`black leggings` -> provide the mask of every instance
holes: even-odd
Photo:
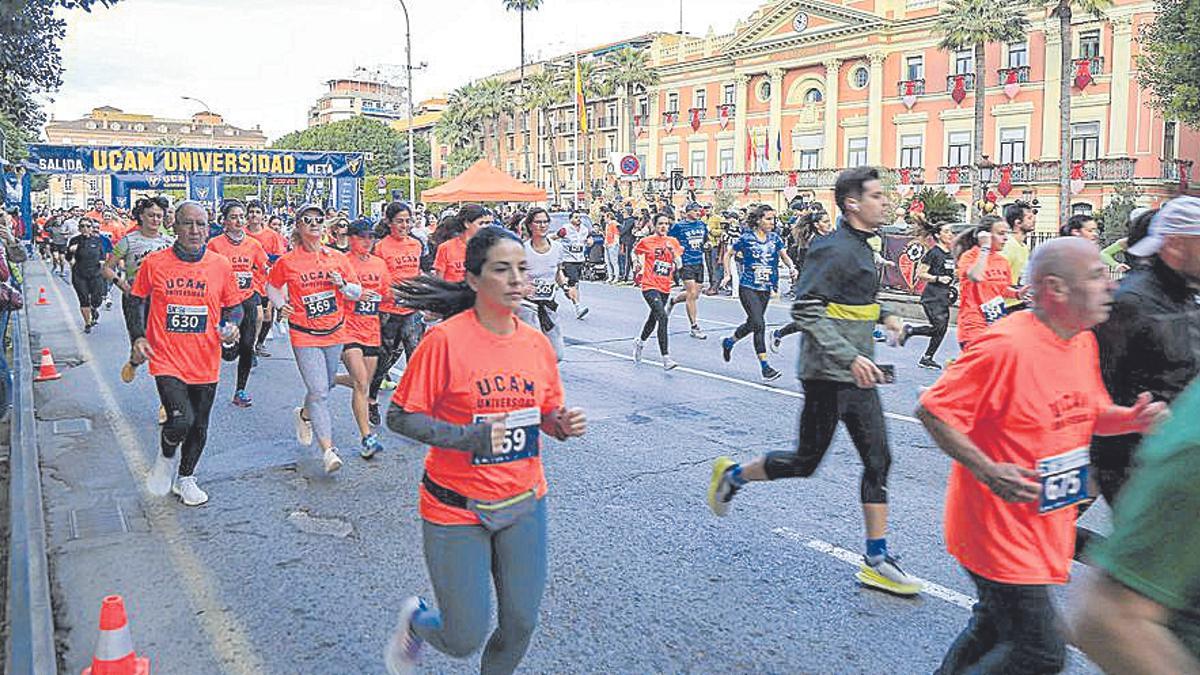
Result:
[[[862,389],[853,384],[821,380],[803,380],[805,398],[799,424],[799,435],[795,452],[777,451],[766,454],[764,469],[770,481],[779,478],[808,477],[814,473],[831,445],[839,420],[843,422],[859,454],[864,467],[860,488],[861,501],[865,504],[887,504],[887,481],[891,459],[882,407],[877,389]]]
[[[239,327],[238,363],[237,370],[236,391],[245,390],[253,363],[258,326],[258,312],[261,305],[261,297],[255,293],[241,303],[244,314]]]
[[[177,378],[169,376],[156,376],[155,380],[162,404],[166,410],[167,418],[161,429],[161,453],[166,458],[173,458],[176,450],[182,443],[182,455],[178,472],[181,477],[192,476],[206,443],[209,416],[216,392],[217,383],[190,385]]]
[[[938,350],[947,332],[950,313],[950,307],[948,302],[944,300],[923,300],[921,304],[931,325],[913,328],[910,333],[911,336],[926,336],[931,338],[925,354],[925,358],[932,359]]]
[[[262,312],[263,322],[262,326],[258,330],[258,334],[256,342],[256,347],[262,347],[266,340],[272,326],[272,322],[267,320],[270,316],[270,306],[268,298],[263,298],[260,311]]]
[[[73,268],[71,281],[79,302],[80,307],[89,307],[93,309],[99,308],[103,303],[107,289],[104,279],[96,272],[89,273],[80,271]]]
[[[733,335],[735,341],[739,340],[752,333],[754,346],[757,354],[762,355],[766,353],[765,330],[766,326],[764,317],[770,298],[771,292],[767,290],[755,290],[742,285],[739,289],[739,299],[747,317],[746,321],[736,329]]]
[[[657,327],[657,338],[661,355],[669,354],[668,316],[665,307],[669,294],[653,289],[645,289],[642,295],[650,310],[649,315],[643,327],[640,338],[644,342]]]
[[[140,300],[127,293],[122,293],[121,301],[121,305],[123,317],[127,330],[131,346],[131,348],[134,341],[135,326],[142,325],[143,319],[140,315],[144,303]]]
[[[383,380],[389,371],[396,363],[402,353],[410,361],[424,333],[424,324],[420,313],[415,312],[405,315],[389,313],[381,314],[381,354],[369,388],[368,396],[371,400],[375,400]]]

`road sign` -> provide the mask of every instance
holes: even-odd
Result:
[[[633,176],[639,174],[641,166],[638,159],[635,155],[629,154],[621,157],[618,163],[618,167],[619,171],[622,176]]]
[[[671,173],[671,185],[673,190],[682,190],[684,185],[683,169],[673,169]]]

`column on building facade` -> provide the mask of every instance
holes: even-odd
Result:
[[[838,103],[840,83],[840,67],[841,61],[837,59],[831,59],[824,62],[824,66],[826,70],[824,98],[825,107],[824,112],[824,137],[823,150],[821,154],[821,167],[826,168],[838,168]]]
[[[1128,139],[1129,125],[1125,123],[1130,117],[1129,111],[1131,64],[1132,16],[1121,16],[1110,19],[1113,29],[1112,72],[1110,87],[1110,105],[1108,127],[1109,134],[1108,145],[1108,156],[1121,157],[1128,155]]]
[[[662,172],[662,162],[660,155],[659,131],[662,123],[659,100],[659,89],[655,87],[648,87],[646,93],[648,104],[647,120],[645,121],[648,138],[648,144],[646,154],[646,175],[650,177],[656,176]]]
[[[883,92],[883,64],[886,54],[882,52],[874,52],[869,55],[870,72],[869,77],[868,120],[868,150],[867,157],[869,165],[878,166],[882,165],[882,148],[883,108],[882,104]]]
[[[735,78],[735,93],[734,138],[735,142],[734,161],[734,173],[741,172],[754,169],[747,169],[744,163],[746,148],[748,89],[748,84],[751,77],[747,74],[737,74]]]
[[[771,150],[771,154],[774,159],[773,166],[777,169],[781,169],[783,165],[782,158],[778,156],[780,153],[780,149],[775,142],[782,130],[782,108],[786,93],[783,89],[784,69],[775,68],[768,71],[771,93],[769,104],[769,120],[766,143]]]
[[[1045,29],[1045,50],[1044,54],[1045,80],[1043,91],[1041,142],[1042,146],[1041,159],[1050,161],[1058,160],[1060,147],[1060,88],[1063,75],[1060,68],[1061,50],[1061,37],[1056,16],[1046,20]]]

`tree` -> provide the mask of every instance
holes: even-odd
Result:
[[[925,220],[935,224],[946,223],[958,223],[963,215],[963,206],[940,189],[926,188],[914,194],[904,205],[905,212],[910,211],[912,204],[918,202],[923,203]],[[906,222],[913,223],[911,215],[905,215]]]
[[[1158,0],[1155,20],[1145,28],[1139,40],[1142,52],[1139,63],[1139,82],[1152,93],[1152,105],[1161,111],[1164,117],[1176,119],[1190,127],[1200,127],[1200,83],[1195,75],[1200,72],[1200,0]]]
[[[21,161],[26,158],[28,154],[26,146],[28,143],[35,142],[36,138],[33,134],[9,120],[4,113],[0,111],[0,134],[3,138],[3,152],[0,152],[0,158],[13,162]]]
[[[520,35],[520,85],[518,96],[522,106],[526,94],[525,83],[525,11],[535,11],[540,8],[542,0],[502,0],[506,10],[511,11],[518,11],[519,15]],[[529,143],[524,143],[524,164],[525,174],[527,178],[532,176],[530,164]]]
[[[456,175],[480,157],[481,132],[480,115],[475,84],[467,84],[453,91],[449,98],[447,108],[437,122],[435,128],[435,134],[439,141],[451,149],[447,159],[447,168]]]
[[[365,169],[367,173],[396,173],[407,170],[407,139],[406,135],[380,121],[362,117],[352,118],[289,133],[274,141],[270,147],[274,149],[307,150],[317,150],[371,153],[372,157],[367,161]],[[424,144],[424,156],[417,159],[417,173],[429,174],[428,144]],[[404,148],[404,162],[402,166],[399,149]],[[414,149],[422,152],[422,144],[418,142]]]
[[[1071,142],[1071,90],[1073,82],[1071,77],[1073,60],[1071,55],[1073,42],[1071,32],[1072,17],[1075,8],[1099,18],[1103,18],[1103,10],[1113,5],[1113,0],[1058,0],[1052,2],[1053,9],[1051,15],[1059,18],[1061,79],[1060,86],[1060,168],[1059,211],[1060,227],[1066,226],[1071,214],[1070,204]]]
[[[496,78],[490,78],[477,83],[475,88],[476,104],[479,114],[483,117],[492,119],[494,123],[494,136],[495,158],[494,163],[498,168],[501,164],[501,117],[513,109],[513,101],[506,83]]]
[[[1143,193],[1138,187],[1130,182],[1114,185],[1114,194],[1110,201],[1095,215],[1097,222],[1100,226],[1104,244],[1108,245],[1128,235],[1129,216],[1137,206],[1137,198]]]
[[[91,11],[92,7],[98,5],[110,7],[119,0],[0,0],[0,101],[0,112],[12,122],[30,132],[35,132],[45,118],[34,98],[34,94],[56,90],[61,84],[62,66],[59,44],[65,36],[66,20],[54,16],[55,9]]]
[[[615,87],[608,73],[600,73],[595,61],[579,61],[580,77],[583,90],[583,106],[587,106],[590,100],[603,99],[611,97],[615,91]],[[591,172],[593,160],[592,145],[597,126],[596,120],[589,116],[587,131],[584,135],[584,169],[583,184],[585,191],[591,191]]]
[[[621,87],[625,95],[625,110],[628,127],[628,152],[636,154],[636,136],[633,111],[633,95],[637,87],[647,88],[659,82],[659,74],[650,66],[645,52],[631,47],[625,47],[608,57],[611,68],[611,81],[615,87]]]
[[[540,119],[549,148],[549,162],[551,166],[551,186],[555,201],[559,200],[560,194],[558,176],[558,165],[556,133],[550,118],[551,109],[565,101],[568,95],[562,80],[552,73],[543,71],[530,76],[527,81],[527,96],[526,103],[535,114],[540,113]],[[539,133],[539,139],[544,134]]]
[[[1024,39],[1028,28],[1028,21],[1025,15],[1027,6],[1014,0],[948,0],[935,29],[941,37],[939,48],[945,50],[974,49],[975,84],[974,89],[974,110],[973,157],[977,163],[984,154],[985,107],[987,87],[986,44],[993,42],[1012,42]],[[982,198],[982,189],[977,171],[974,171],[971,204],[977,204]]]

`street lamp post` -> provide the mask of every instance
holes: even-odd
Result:
[[[977,162],[976,166],[978,173],[978,178],[980,185],[980,198],[979,202],[976,206],[980,215],[987,213],[986,209],[988,185],[990,184],[993,178],[996,166],[985,153]]]
[[[215,147],[215,131],[214,126],[211,121],[212,112],[208,105],[203,101],[197,98],[188,96],[181,96],[181,99],[196,102],[202,106],[209,117],[209,129],[210,147]]]
[[[408,167],[409,201],[410,205],[415,204],[415,179],[413,114],[412,77],[413,68],[412,61],[410,19],[405,0],[398,0],[404,14],[406,28],[405,32],[406,42],[406,70],[407,82],[406,91],[408,124],[407,125],[408,153]]]

